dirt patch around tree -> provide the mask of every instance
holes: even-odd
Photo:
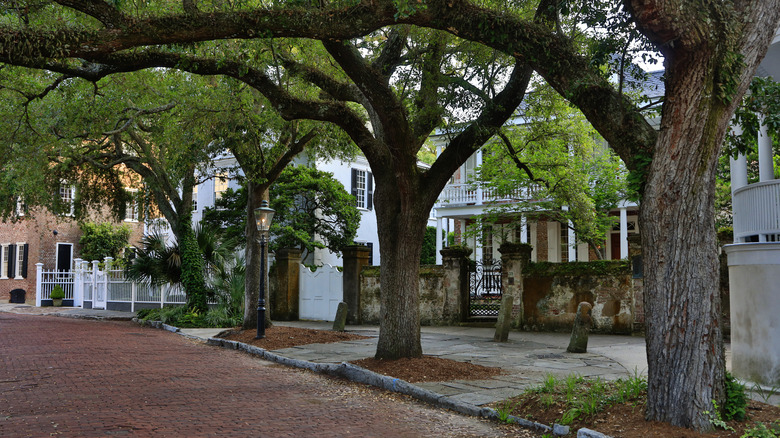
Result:
[[[619,404],[611,407],[590,417],[575,421],[570,426],[572,430],[577,430],[583,427],[597,431],[615,438],[737,438],[742,437],[746,430],[755,427],[757,422],[770,426],[780,419],[780,408],[751,400],[747,404],[748,419],[744,421],[730,421],[725,424],[734,430],[717,429],[710,433],[703,434],[687,429],[653,421],[645,421],[645,401],[640,402]],[[560,423],[567,409],[560,405],[544,406],[539,400],[539,396],[532,396],[523,401],[521,406],[516,407],[515,415],[544,424]],[[759,437],[772,435],[749,435]]]
[[[257,332],[256,330],[245,330],[235,329],[222,336],[223,338],[244,343],[268,350],[274,350],[294,347],[296,346],[320,343],[332,343],[362,339],[371,339],[367,337],[352,333],[289,327],[275,325],[266,329],[264,339],[255,339]]]
[[[401,379],[411,383],[428,382],[440,382],[458,380],[478,380],[487,379],[502,374],[502,369],[497,367],[489,367],[430,356],[424,356],[420,358],[407,358],[392,360],[385,360],[373,358],[368,358],[351,362],[354,364],[377,373]]]

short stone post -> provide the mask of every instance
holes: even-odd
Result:
[[[36,263],[36,307],[42,307],[42,296],[43,292],[42,287],[43,269],[44,263]]]
[[[567,349],[567,352],[574,353],[586,353],[587,351],[588,338],[592,323],[592,319],[591,315],[592,309],[592,305],[587,302],[582,302],[578,305],[571,336],[570,343]]]
[[[343,300],[347,305],[347,324],[361,324],[360,279],[360,275],[363,267],[368,266],[369,256],[370,249],[366,246],[360,245],[353,245],[342,248],[342,254],[344,259],[343,264]]]
[[[271,318],[273,320],[286,321],[297,320],[299,316],[299,281],[301,256],[302,250],[295,248],[282,248],[277,251],[273,270],[270,274],[269,285],[269,295]]]
[[[444,285],[444,308],[443,313],[446,315],[454,315],[450,318],[452,323],[467,321],[469,315],[469,287],[468,256],[472,253],[472,249],[460,246],[454,246],[441,249],[442,263],[445,270]]]
[[[528,244],[520,243],[504,243],[498,248],[501,254],[502,268],[502,296],[511,296],[513,301],[509,324],[511,328],[520,328],[523,322],[524,315],[523,300],[523,267],[528,265],[531,256],[532,246]]]
[[[508,336],[512,320],[512,313],[514,305],[514,298],[509,295],[503,295],[502,299],[494,336],[494,342],[508,342]]]
[[[333,323],[332,331],[344,332],[347,318],[348,309],[346,303],[342,301],[338,303],[335,319]]]

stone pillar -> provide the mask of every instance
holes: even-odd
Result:
[[[360,274],[363,268],[369,264],[369,248],[362,245],[353,245],[342,248],[343,262],[343,300],[346,302],[348,311],[347,320],[347,324],[361,324],[360,291]]]
[[[472,253],[472,249],[465,247],[446,247],[441,250],[442,262],[445,271],[444,284],[444,308],[443,313],[446,315],[455,315],[453,323],[466,321],[469,316],[469,284],[468,271],[469,261],[468,257]]]
[[[511,327],[518,328],[522,325],[524,315],[523,302],[523,269],[530,261],[532,248],[529,244],[504,243],[498,248],[501,254],[502,268],[502,279],[503,295],[511,296],[513,300],[512,320]]]
[[[273,266],[273,272],[269,273],[269,295],[271,318],[273,320],[288,321],[299,319],[299,279],[301,256],[302,250],[295,248],[283,248],[276,251],[276,255],[275,262]]]

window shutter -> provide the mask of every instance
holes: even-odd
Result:
[[[21,275],[24,279],[25,278],[27,277],[28,257],[29,244],[25,243],[23,247],[23,263],[21,269]]]
[[[12,244],[8,246],[9,255],[8,262],[8,270],[7,274],[8,278],[14,278],[15,274],[15,262],[16,258],[15,253],[16,245]]]
[[[366,172],[367,195],[366,198],[366,206],[368,210],[373,210],[373,178],[371,172]]]
[[[351,169],[351,194],[355,197],[357,197],[357,169],[352,168],[354,169]]]
[[[372,266],[374,265],[373,260],[373,242],[367,242],[366,245],[368,247],[369,251],[369,259],[368,263],[371,267]]]

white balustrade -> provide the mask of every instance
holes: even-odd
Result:
[[[733,197],[733,225],[735,242],[744,242],[747,237],[758,236],[758,242],[775,242],[780,240],[780,180],[771,180],[752,184],[735,190]]]

